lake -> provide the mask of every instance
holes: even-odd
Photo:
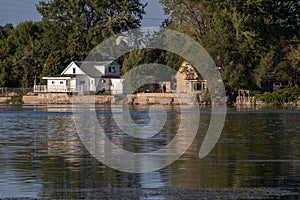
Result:
[[[153,172],[143,173],[130,173],[118,171],[105,165],[92,156],[82,143],[78,135],[71,106],[0,106],[0,198],[56,198],[63,199],[96,198],[150,199],[213,198],[219,197],[230,199],[253,198],[300,199],[300,110],[295,108],[282,108],[246,109],[228,108],[224,129],[215,147],[205,158],[199,160],[198,153],[206,133],[210,120],[210,108],[205,107],[201,108],[200,115],[199,129],[195,139],[184,155],[168,166]],[[96,108],[97,118],[112,142],[129,151],[140,153],[150,152],[164,147],[175,136],[181,116],[180,109],[176,107],[166,107],[167,115],[166,122],[161,132],[149,139],[137,139],[122,133],[117,127],[109,107],[100,106]],[[149,123],[148,107],[137,106],[130,108],[131,116],[136,123],[141,125]],[[153,165],[151,160],[145,160],[139,163],[145,167]],[[179,141],[178,149],[185,145],[187,141]]]

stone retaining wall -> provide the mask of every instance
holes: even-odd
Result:
[[[0,97],[0,103],[5,103],[6,101],[11,99],[11,97]]]
[[[69,104],[76,103],[74,104],[85,103],[90,103],[103,104],[107,104],[111,102],[113,98],[113,96],[76,96],[76,99],[72,96],[65,93],[39,93],[38,95],[32,96],[23,96],[23,100],[24,104]],[[96,99],[91,99],[94,98]]]
[[[88,96],[78,96],[74,97],[65,93],[39,93],[38,95],[32,96],[23,96],[23,100],[24,104],[69,104],[76,103],[74,104],[84,103],[88,103],[105,104],[114,103],[116,102],[116,98],[110,95]],[[190,104],[197,103],[196,95],[187,94],[167,93],[141,93],[137,94],[129,95],[127,97],[127,104],[150,105],[154,104],[167,105]],[[124,102],[123,100],[119,103]]]
[[[182,93],[138,93],[140,94],[128,95],[128,103],[130,104],[149,105],[153,104],[168,105],[188,104],[192,104],[197,103],[197,100],[196,95],[186,94]]]

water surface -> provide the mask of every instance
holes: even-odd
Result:
[[[218,143],[206,158],[198,159],[198,152],[208,127],[210,120],[209,108],[202,108],[198,133],[195,140],[186,153],[171,165],[155,172],[136,174],[122,172],[109,168],[90,155],[81,142],[76,129],[71,106],[1,106],[0,114],[0,198],[17,197],[46,198],[94,198],[102,195],[119,198],[126,193],[147,189],[150,193],[158,189],[175,190],[193,190],[243,188],[250,188],[255,189],[268,188],[290,191],[294,194],[286,197],[297,199],[300,188],[300,110],[283,108],[238,110],[234,108],[229,108],[224,129]],[[116,126],[111,113],[109,107],[97,107],[97,116],[100,124],[104,126],[108,136],[113,143],[129,151],[136,152],[150,152],[163,147],[176,135],[181,116],[179,107],[167,107],[167,121],[162,131],[150,139],[137,139],[122,133]],[[139,124],[149,123],[148,107],[135,107],[130,109],[132,118]],[[134,193],[136,198],[144,198],[145,194]],[[165,196],[154,193],[153,197],[164,199]],[[151,162],[143,161],[141,165],[151,165]],[[184,140],[179,143],[178,148],[186,144]]]

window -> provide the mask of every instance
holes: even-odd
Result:
[[[76,68],[73,68],[73,74],[77,73],[76,72]]]
[[[274,85],[277,86],[281,86],[281,82],[275,82]]]
[[[108,69],[109,72],[111,73],[115,73],[116,69],[114,66],[110,66]]]
[[[189,86],[190,85],[190,81],[188,80],[184,81],[186,82],[186,86]]]
[[[60,81],[60,84],[64,84],[64,82],[62,81]]]
[[[91,85],[94,85],[94,80],[92,78],[90,82],[91,82]]]
[[[51,84],[55,84],[55,81],[52,81]]]
[[[201,82],[194,82],[193,85],[193,90],[196,91],[200,91],[204,90],[204,84]]]
[[[84,85],[85,83],[85,81],[79,81],[80,86],[81,85]]]
[[[189,75],[190,73],[190,65],[188,64],[186,64],[186,74]]]

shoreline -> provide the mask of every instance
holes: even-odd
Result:
[[[183,104],[191,105],[197,103],[197,97],[196,95],[176,93],[142,93],[127,95],[89,95],[75,96],[69,95],[65,93],[40,93],[37,95],[26,95],[22,97],[22,104],[34,105],[45,104],[47,105],[50,104],[97,104],[101,105],[106,104],[122,104],[124,103],[134,105],[185,105]]]
[[[266,199],[289,198],[298,199],[300,195],[299,191],[294,191],[293,189],[275,188],[269,188],[259,187],[257,188],[211,188],[195,189],[173,188],[106,188],[94,189],[92,194],[87,194],[83,191],[73,191],[70,195],[70,191],[65,191],[63,190],[56,193],[56,198],[60,198],[64,199],[67,197],[65,195],[76,197],[87,198],[96,198],[101,196],[101,198],[134,199],[146,198],[157,199],[219,199],[229,199],[233,200],[242,199]],[[18,200],[28,199],[51,198],[51,196],[33,197],[27,196],[29,197],[1,197],[1,199],[20,199]]]
[[[0,97],[0,105],[61,105],[84,104],[91,104],[102,105],[119,104],[142,105],[189,105],[198,104],[201,106],[212,106],[210,102],[199,102],[197,95],[182,93],[142,93],[127,95],[93,95],[77,96],[69,95],[65,93],[39,93],[36,95],[26,95],[6,96]],[[292,102],[279,104],[273,103],[265,103],[261,101],[257,100],[258,101],[251,101],[251,103],[241,103],[235,102],[232,104],[228,104],[227,106],[231,106],[239,108],[249,108],[272,107],[300,107],[300,101],[296,102]]]

